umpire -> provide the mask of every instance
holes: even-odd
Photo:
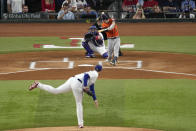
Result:
[[[100,17],[100,15],[96,20],[96,22],[92,25],[96,26],[97,30],[101,30],[102,28],[101,23],[102,25],[102,21]],[[107,40],[107,36],[106,31],[102,31],[104,32],[101,32],[104,38],[104,40]],[[119,48],[119,56],[122,56],[123,54]]]

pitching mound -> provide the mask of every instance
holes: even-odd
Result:
[[[16,131],[161,131],[159,130],[152,129],[136,128],[120,127],[89,127],[85,126],[85,128],[83,128],[79,129],[78,127],[71,126],[73,127],[52,127],[36,128],[29,128],[23,129],[13,130]]]

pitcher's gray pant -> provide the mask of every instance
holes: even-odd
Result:
[[[119,55],[120,41],[120,37],[115,37],[117,38],[108,38],[108,59],[111,59],[112,57],[113,54],[115,58],[116,56],[118,59]]]
[[[83,126],[83,105],[82,107],[83,94],[82,83],[77,80],[77,78],[73,77],[70,78],[63,84],[56,88],[52,87],[52,86],[40,83],[38,84],[38,88],[39,88],[53,94],[57,94],[64,93],[68,92],[72,90],[73,94],[75,98],[77,111],[78,124],[79,126]]]

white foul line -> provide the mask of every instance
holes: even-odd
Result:
[[[126,67],[117,67],[119,68],[115,67],[118,69],[124,69],[137,70],[151,72],[161,73],[170,74],[184,75],[187,76],[196,76],[196,74],[182,73],[174,72],[162,71],[154,70],[142,69],[138,69],[134,67],[124,68]],[[22,73],[35,71],[44,70],[60,69],[70,69],[68,68],[41,68],[43,69],[39,69],[27,70],[12,72],[2,73],[0,73],[0,75],[6,75],[11,74]],[[106,68],[110,69],[114,69],[116,68],[108,67],[103,67]]]
[[[183,75],[192,76],[196,76],[196,74],[184,73],[173,72],[163,71],[154,70],[142,69],[132,69],[134,70],[138,70],[150,72],[155,72],[159,73],[172,74]]]
[[[137,70],[151,72],[161,73],[170,74],[184,75],[187,76],[196,76],[196,74],[183,73],[173,72],[165,71],[153,70],[145,69],[141,69],[142,67],[142,61],[119,61],[122,62],[137,62],[137,66],[135,67],[125,67],[117,66],[105,67],[103,68],[112,69],[124,69]],[[69,62],[69,64],[67,68],[35,68],[36,62],[31,62],[29,68],[30,70],[17,71],[15,72],[0,73],[0,75],[13,74],[27,72],[42,70],[46,70],[59,69],[72,69],[74,66],[74,61],[69,61],[69,59],[67,58],[63,58],[63,60],[61,61],[36,61],[39,62]],[[102,65],[104,61],[99,61],[98,64]]]
[[[0,75],[6,75],[10,74],[23,73],[36,71],[43,70],[48,70],[46,69],[35,69],[31,70],[25,70],[13,72],[0,73]]]

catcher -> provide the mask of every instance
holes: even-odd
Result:
[[[95,52],[99,53],[102,57],[106,59],[108,56],[108,54],[105,48],[105,45],[103,35],[100,33],[98,31],[96,27],[97,26],[92,26],[89,28],[89,32],[85,34],[84,38],[82,42],[82,45],[86,51],[86,57],[89,58],[93,58],[95,57],[94,52]]]
[[[83,92],[87,93],[89,95],[93,98],[96,108],[98,108],[98,100],[97,100],[94,88],[94,85],[98,77],[100,71],[101,73],[102,69],[102,66],[100,65],[96,65],[94,70],[82,73],[69,78],[65,83],[56,88],[52,87],[52,86],[41,83],[37,81],[34,82],[29,88],[30,91],[36,88],[38,88],[40,89],[48,92],[54,94],[66,93],[72,90],[73,94],[75,98],[76,105],[77,111],[78,124],[79,128],[83,128],[84,124],[83,117],[83,107],[82,103],[83,99]]]

